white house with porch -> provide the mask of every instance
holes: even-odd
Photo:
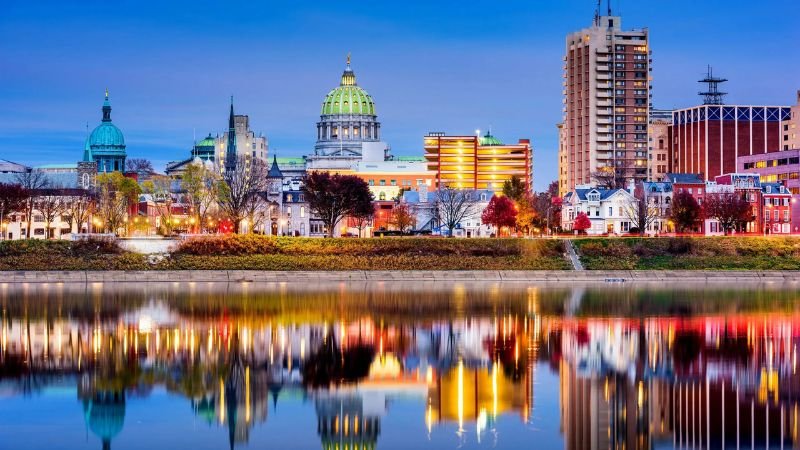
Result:
[[[605,189],[586,186],[579,186],[564,195],[562,209],[562,225],[565,230],[572,231],[575,220],[578,214],[585,213],[591,222],[591,227],[585,231],[590,235],[613,234],[627,234],[634,225],[629,215],[629,209],[635,200],[634,196],[628,191],[624,189]]]

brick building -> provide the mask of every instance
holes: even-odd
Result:
[[[779,151],[783,137],[782,124],[790,118],[791,108],[783,106],[702,105],[674,111],[672,115],[672,146],[673,168],[674,172],[702,174],[705,180],[712,180],[717,176],[736,171],[736,161],[739,156],[762,154]]]

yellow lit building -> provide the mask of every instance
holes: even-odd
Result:
[[[482,137],[476,136],[447,136],[442,133],[429,133],[424,140],[425,157],[430,171],[435,174],[435,187],[449,187],[461,189],[486,189],[498,192],[502,190],[503,183],[516,175],[525,182],[528,187],[532,186],[532,151],[529,139],[520,139],[517,144],[504,144],[489,133]]]

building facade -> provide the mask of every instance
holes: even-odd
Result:
[[[649,181],[657,181],[662,179],[665,174],[672,171],[670,154],[671,130],[671,111],[663,111],[651,110],[649,127],[648,168],[648,172],[647,177]]]
[[[781,124],[790,118],[791,108],[783,106],[703,105],[674,111],[672,115],[672,142],[673,170],[677,172],[702,174],[705,180],[712,180],[717,176],[736,171],[737,158],[744,156],[762,154],[779,151],[783,134]]]
[[[800,89],[797,92],[797,100],[795,105],[791,107],[790,113],[788,118],[782,121],[781,125],[782,129],[782,135],[781,146],[782,150],[800,149]]]
[[[449,136],[442,133],[429,133],[424,139],[424,148],[428,169],[434,174],[435,180],[433,188],[448,187],[459,189],[488,190],[495,192],[501,192],[504,182],[515,176],[519,177],[530,190],[532,186],[532,151],[529,139],[519,139],[517,144],[504,144],[489,133],[484,136]]]
[[[650,105],[650,51],[647,29],[623,31],[620,16],[596,16],[592,26],[569,34],[566,38],[566,50],[564,58],[564,123],[566,139],[566,191],[571,190],[577,186],[592,183],[592,173],[604,168],[612,168],[620,179],[646,180],[648,173],[648,117]]]
[[[568,182],[568,143],[566,129],[563,123],[557,123],[558,137],[558,169],[559,173],[558,180],[558,193],[559,197],[563,197],[569,191]]]
[[[588,235],[621,234],[629,233],[631,228],[636,227],[627,213],[635,197],[628,191],[624,189],[602,189],[590,187],[579,187],[567,193],[562,204],[562,226],[565,231],[572,231],[577,214],[585,213],[591,222],[591,227],[585,231]]]

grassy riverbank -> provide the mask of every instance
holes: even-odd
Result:
[[[555,240],[394,238],[374,239],[339,239],[273,238],[252,235],[248,236],[214,236],[192,239],[183,242],[171,256],[154,258],[124,251],[108,242],[14,241],[0,242],[0,270],[291,270],[339,271],[344,270],[561,270],[570,269],[570,264],[563,256],[563,243]]]
[[[655,270],[800,270],[800,238],[786,237],[720,237],[666,238],[587,238],[574,240],[574,245],[585,268],[589,270],[618,270],[622,269]]]

